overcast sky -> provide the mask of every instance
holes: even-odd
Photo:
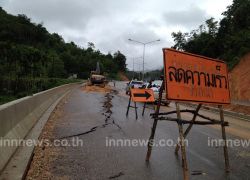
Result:
[[[142,70],[142,60],[143,46],[132,42],[128,41],[129,38],[139,41],[144,42],[160,39],[162,41],[146,45],[145,55],[145,70],[154,69],[163,67],[162,52],[162,47],[170,47],[174,44],[170,33],[179,31],[186,32],[195,29],[207,19],[213,16],[217,21],[222,18],[221,13],[225,11],[227,6],[232,4],[232,0],[141,0],[0,0],[0,4],[9,14],[25,14],[32,19],[33,22],[40,23],[42,22],[49,32],[55,32],[61,35],[67,42],[72,41],[82,47],[87,47],[87,42],[93,42],[98,50],[104,53],[113,53],[119,50],[126,55],[127,59],[128,68],[132,69],[133,64],[132,57],[136,58],[135,70]]]

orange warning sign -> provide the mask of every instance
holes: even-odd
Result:
[[[154,96],[153,90],[151,89],[143,89],[133,88],[135,89],[131,89],[131,93],[132,101],[137,102],[153,102],[155,101]]]
[[[191,101],[205,103],[226,104],[230,104],[230,97],[227,65],[222,61],[184,52],[178,51],[171,49],[165,48],[167,49],[163,49],[164,61],[165,79],[165,83],[167,99],[173,100],[186,101]]]

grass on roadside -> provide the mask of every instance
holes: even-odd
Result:
[[[83,80],[79,79],[62,79],[58,78],[44,79],[40,79],[36,78],[38,79],[22,79],[18,81],[10,80],[8,79],[4,81],[3,82],[3,78],[0,84],[1,84],[0,99],[0,105],[4,104],[11,101],[27,96],[43,91],[49,89],[62,85],[72,83],[83,82]],[[18,90],[14,90],[14,86],[16,89]]]

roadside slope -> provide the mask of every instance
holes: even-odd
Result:
[[[241,60],[233,69],[229,74],[230,84],[231,96],[232,100],[246,101],[246,100],[250,101],[250,87],[249,89],[250,81],[250,53],[246,55],[241,59]]]
[[[240,61],[229,73],[229,79],[230,89],[232,104],[225,107],[225,108],[229,110],[246,114],[250,114],[250,86],[249,88],[250,82],[250,53],[249,53],[243,57]]]

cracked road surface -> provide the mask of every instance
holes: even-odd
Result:
[[[142,104],[138,104],[138,120],[135,120],[134,109],[131,109],[128,117],[125,116],[128,99],[124,91],[125,82],[116,82],[116,88],[109,88],[102,91],[96,87],[92,91],[90,87],[80,87],[74,90],[63,99],[56,108],[45,126],[39,140],[49,139],[50,140],[72,141],[72,138],[79,138],[83,143],[76,147],[50,146],[45,145],[36,147],[32,161],[26,177],[26,179],[75,179],[92,180],[115,179],[150,180],[168,179],[175,180],[182,179],[181,157],[175,156],[174,152],[175,146],[154,146],[149,164],[145,162],[147,148],[146,144],[141,146],[132,146],[132,142],[127,146],[122,146],[122,144],[115,146],[109,143],[111,139],[122,140],[148,140],[153,122],[148,115],[153,112],[152,104],[146,109],[144,117],[141,116],[142,108]],[[187,154],[190,179],[200,180],[205,179],[223,180],[224,179],[249,179],[250,165],[250,147],[229,147],[229,153],[231,169],[231,173],[227,174],[224,171],[223,148],[218,146],[208,147],[208,139],[221,138],[221,132],[219,128],[213,128],[210,126],[194,126],[187,138],[188,140]],[[161,139],[177,141],[178,136],[177,123],[163,121],[165,122],[158,122],[155,138],[156,142]],[[239,139],[233,132],[227,135],[228,139]],[[161,111],[168,111],[173,110],[173,107],[163,107]],[[243,130],[249,132],[250,127],[245,125]],[[186,113],[183,117],[191,119]]]

